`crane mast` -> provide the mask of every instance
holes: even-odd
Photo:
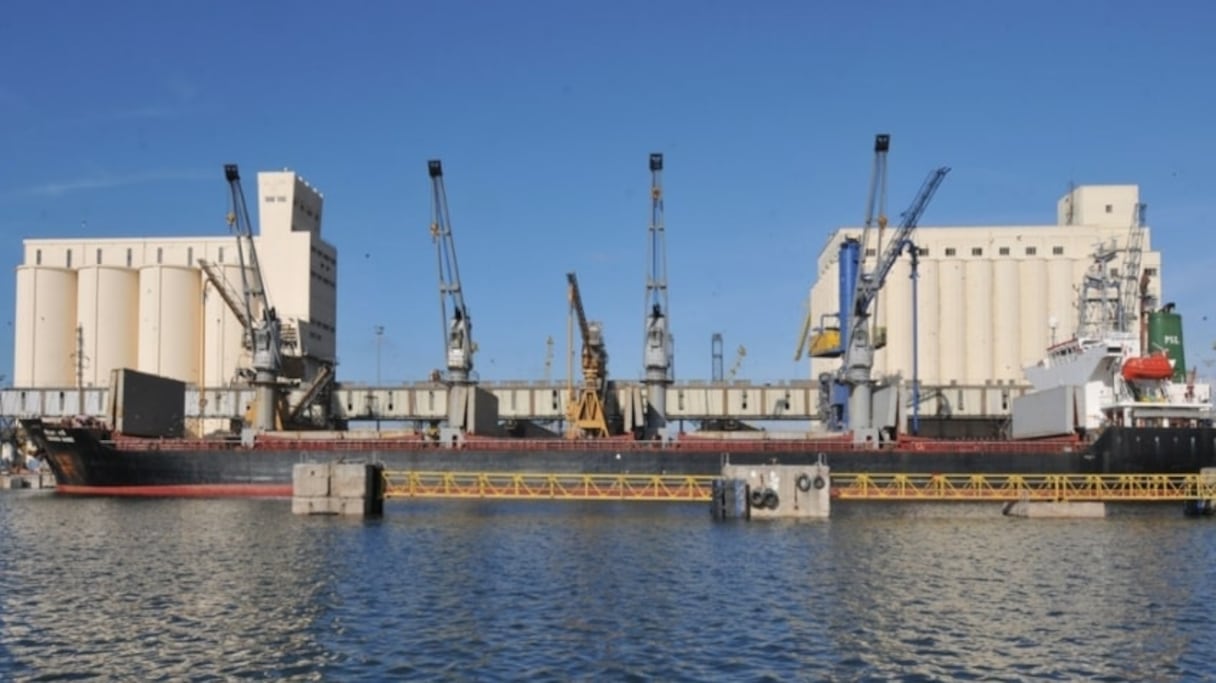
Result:
[[[865,269],[866,255],[869,247],[871,230],[877,228],[876,244],[874,252],[876,256],[882,253],[884,232],[888,222],[886,214],[887,186],[887,160],[890,143],[890,134],[875,134],[874,157],[867,199],[867,204],[861,242],[862,252],[861,261],[862,265],[858,270],[858,286]],[[875,293],[874,310],[878,308],[877,295]],[[877,347],[881,348],[884,344],[875,339]],[[858,291],[855,285],[854,292],[854,301]],[[873,328],[872,333],[877,336],[877,328]]]
[[[842,378],[849,391],[849,422],[857,441],[877,441],[872,416],[872,372],[875,348],[868,324],[874,302],[899,256],[911,244],[910,237],[924,211],[949,170],[946,166],[930,172],[909,208],[903,213],[895,234],[880,254],[873,270],[859,275],[851,318],[847,332]]]
[[[649,231],[646,285],[646,300],[644,321],[645,337],[644,348],[645,382],[650,409],[646,421],[646,435],[651,438],[664,426],[666,411],[665,403],[666,387],[673,379],[673,344],[669,319],[665,235],[662,184],[663,154],[653,152],[648,159],[651,173],[651,215]]]
[[[428,170],[432,183],[433,196],[430,232],[437,251],[441,318],[446,353],[447,381],[452,384],[470,384],[475,348],[472,338],[470,317],[463,297],[455,247],[452,235],[441,160],[428,160]]]
[[[256,389],[256,415],[253,427],[259,431],[272,431],[276,425],[276,408],[278,401],[278,378],[282,364],[281,350],[282,338],[281,323],[274,308],[270,304],[257,254],[250,220],[237,164],[225,164],[224,171],[230,190],[231,204],[227,219],[230,230],[236,237],[242,285],[242,301],[244,312],[245,333],[252,355],[253,384]]]

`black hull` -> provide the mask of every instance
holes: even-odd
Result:
[[[187,447],[171,442],[164,448],[118,449],[89,429],[53,427],[31,421],[25,429],[44,452],[61,492],[143,495],[290,495],[292,467],[299,462],[382,462],[388,470],[543,473],[717,475],[723,464],[812,464],[822,459],[837,472],[977,474],[1088,474],[1193,473],[1204,467],[1216,466],[1216,428],[1111,428],[1092,445],[1056,446],[1032,451],[1026,443],[968,442],[913,444],[898,449],[854,450],[843,446],[809,443],[791,450],[788,443],[780,450],[724,442],[698,442],[695,449],[640,442],[609,443],[598,449],[553,447],[542,449],[472,446],[449,448],[419,444],[340,450],[327,443],[295,449],[253,448],[218,443],[213,447]]]

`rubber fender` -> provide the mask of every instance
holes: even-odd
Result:
[[[808,474],[804,473],[799,475],[796,481],[796,485],[799,490],[803,492],[809,492],[812,486],[811,479]]]
[[[821,476],[816,476],[813,482],[814,488],[818,490],[822,490],[826,485],[826,480]]]
[[[749,497],[749,501],[752,507],[760,508],[765,506],[765,502],[766,489],[754,489],[750,491]]]
[[[766,489],[763,495],[764,507],[775,510],[779,504],[779,498],[777,492],[771,489]]]

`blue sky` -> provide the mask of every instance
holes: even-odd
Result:
[[[0,259],[12,269],[20,262],[22,237],[225,235],[223,162],[238,162],[245,172],[291,167],[326,193],[325,237],[339,249],[339,376],[346,381],[375,379],[375,325],[384,325],[383,381],[418,380],[443,363],[434,249],[427,233],[430,211],[426,159],[443,158],[454,233],[483,379],[542,378],[547,336],[557,340],[553,377],[564,377],[567,270],[577,270],[588,314],[604,322],[613,377],[641,377],[650,152],[664,152],[670,301],[680,379],[709,378],[711,334],[724,334],[728,366],[738,344],[748,348],[739,376],[757,381],[806,377],[791,357],[815,261],[831,230],[862,219],[874,132],[891,132],[891,213],[902,210],[931,166],[953,167],[923,224],[1049,224],[1069,183],[1140,183],[1156,246],[1164,253],[1164,291],[1184,314],[1191,361],[1213,356],[1211,217],[1216,215],[1216,137],[1213,132],[1216,4],[1176,2],[603,2],[7,2],[0,43]],[[11,376],[14,277],[0,278],[0,372]]]

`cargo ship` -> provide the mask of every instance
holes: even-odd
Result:
[[[290,496],[292,466],[308,462],[378,462],[390,470],[473,472],[717,475],[725,464],[814,464],[822,461],[838,472],[977,474],[1179,474],[1216,466],[1216,437],[1209,386],[1195,383],[1193,372],[1175,382],[1174,367],[1162,354],[1141,355],[1136,335],[1112,333],[1099,338],[1075,339],[1053,346],[1040,364],[1025,370],[1036,390],[1014,399],[1010,438],[986,440],[928,439],[900,432],[877,442],[857,442],[850,433],[795,438],[738,439],[719,434],[681,434],[669,439],[643,440],[627,436],[590,439],[538,439],[465,436],[452,443],[423,433],[275,432],[201,439],[132,437],[98,423],[21,421],[25,434],[55,474],[59,493],[67,494],[142,496]]]

